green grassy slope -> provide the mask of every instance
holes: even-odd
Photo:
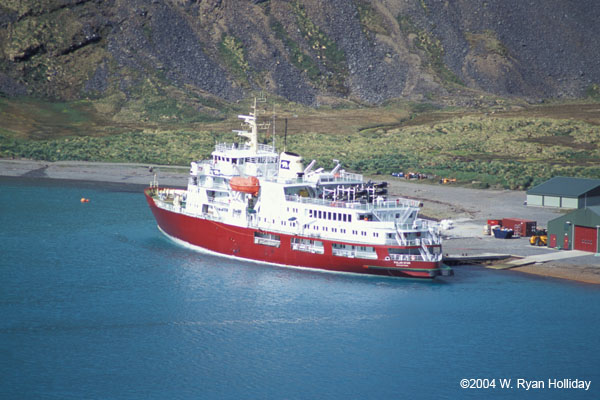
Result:
[[[481,187],[497,185],[514,189],[525,189],[555,175],[600,178],[600,104],[594,102],[519,108],[476,111],[468,109],[432,110],[417,104],[402,103],[370,108],[321,108],[316,110],[291,103],[271,102],[262,118],[269,121],[274,111],[277,116],[278,147],[282,151],[284,118],[288,119],[287,149],[300,153],[307,159],[317,159],[322,167],[330,167],[334,158],[343,160],[348,169],[370,174],[387,174],[400,171],[412,171],[443,177],[453,177],[462,182]],[[169,119],[154,118],[132,122],[121,122],[112,115],[100,112],[102,105],[91,101],[54,103],[37,100],[0,98],[0,118],[5,122],[0,131],[0,157],[22,157],[43,160],[80,160],[185,165],[194,160],[208,157],[216,141],[236,139],[231,130],[238,128],[237,113],[247,111],[249,99],[228,109],[229,118],[203,121],[185,117],[185,112],[170,102],[159,103],[152,110],[158,115],[173,114]]]

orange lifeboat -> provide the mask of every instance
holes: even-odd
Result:
[[[251,194],[255,196],[258,194],[260,187],[259,179],[253,176],[248,178],[240,177],[232,177],[229,182],[230,186],[232,190]]]

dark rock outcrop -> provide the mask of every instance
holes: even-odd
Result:
[[[264,90],[297,102],[314,105],[322,101],[348,100],[376,104],[395,98],[416,100],[452,97],[463,91],[533,99],[582,97],[590,86],[600,83],[600,3],[593,0],[570,1],[556,0],[505,0],[501,2],[422,0],[323,0],[233,0],[131,0],[25,0],[0,4],[0,93],[11,96],[25,93],[62,99],[75,99],[87,96],[106,96],[119,92],[128,97],[141,97],[149,85],[163,89],[166,97],[169,88],[199,96],[215,97],[234,102],[256,90]]]

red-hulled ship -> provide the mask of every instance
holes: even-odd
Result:
[[[277,153],[274,146],[257,144],[258,128],[255,101],[253,114],[239,116],[247,130],[235,131],[249,140],[245,143],[217,144],[210,160],[192,162],[187,190],[162,188],[155,184],[145,190],[146,198],[161,231],[176,242],[189,247],[222,255],[283,266],[309,268],[341,272],[415,278],[432,278],[439,275],[451,275],[452,271],[442,265],[441,237],[436,223],[418,218],[419,202],[407,199],[387,199],[386,183],[365,183],[361,175],[345,172],[338,161],[332,171],[314,170],[314,160],[305,169],[301,156],[288,152]]]

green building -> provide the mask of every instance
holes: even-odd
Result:
[[[560,249],[572,249],[600,253],[600,205],[578,209],[548,222],[548,246]]]
[[[534,206],[574,209],[600,205],[600,179],[573,178],[571,177],[553,177],[547,181],[527,191],[527,206]]]

